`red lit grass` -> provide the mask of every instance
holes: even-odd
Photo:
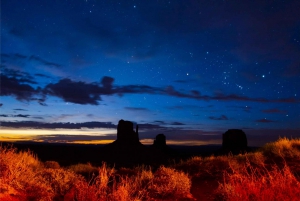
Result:
[[[89,201],[116,200],[124,201],[135,200],[240,200],[246,201],[251,200],[298,200],[300,196],[300,185],[299,181],[300,171],[300,139],[293,139],[281,138],[275,142],[269,143],[256,152],[234,156],[230,155],[226,156],[194,157],[188,160],[152,171],[150,167],[139,167],[131,169],[125,168],[116,169],[108,167],[105,163],[99,167],[95,167],[90,164],[78,164],[63,168],[56,161],[49,161],[42,164],[31,151],[19,152],[14,148],[0,146],[0,200],[66,200]]]
[[[235,201],[238,200],[248,201],[252,200],[259,201],[267,201],[286,200],[293,201],[299,200],[300,196],[300,184],[288,166],[286,166],[282,169],[275,166],[270,170],[266,170],[262,171],[256,168],[245,166],[245,170],[235,171],[232,173],[226,173],[224,176],[224,181],[219,187],[218,191],[220,196],[225,200]]]
[[[43,164],[30,152],[17,152],[16,148],[8,147],[4,147],[0,146],[0,200],[39,200],[43,201],[58,200],[96,201],[109,200],[121,201],[142,200],[177,200],[191,197],[189,193],[191,184],[190,180],[186,174],[169,167],[160,167],[157,171],[153,172],[144,168],[136,169],[136,174],[130,177],[116,174],[116,170],[112,168],[107,167],[105,163],[100,167],[96,168],[98,172],[96,176],[89,181],[85,180],[83,176],[73,171],[81,172],[94,171],[95,168],[88,164],[84,165],[71,166],[70,168],[60,168],[56,163],[52,162]]]
[[[208,198],[203,196],[214,194],[210,200],[227,200],[236,201],[234,200],[252,201],[261,200],[259,201],[278,200],[299,200],[300,194],[300,185],[299,181],[300,173],[300,139],[294,139],[280,138],[278,141],[267,144],[256,152],[233,156],[231,155],[226,156],[194,157],[186,161],[183,161],[175,165],[175,168],[183,171],[187,173],[191,176],[193,181],[191,190],[194,196],[197,194],[199,198],[209,200]],[[209,186],[210,183],[220,183],[217,185],[213,185]],[[200,188],[206,185],[206,189]]]

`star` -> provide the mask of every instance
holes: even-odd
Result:
[[[237,87],[242,90],[244,88],[240,85],[236,84]],[[246,107],[247,107],[247,106],[246,105]]]
[[[263,79],[265,76],[266,75],[262,75]]]

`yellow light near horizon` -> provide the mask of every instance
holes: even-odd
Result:
[[[204,145],[217,144],[221,144],[221,141],[219,140],[211,140],[207,141],[193,140],[182,140],[178,141],[174,140],[167,140],[167,145],[175,145],[192,146],[199,146]]]
[[[44,142],[44,140],[39,138],[44,135],[69,135],[104,136],[115,134],[117,133],[115,129],[73,129],[75,130],[69,129],[4,129],[0,128],[0,141],[14,142],[19,141],[27,141]],[[195,140],[167,140],[167,145],[195,146],[213,144],[221,144],[221,140],[211,140],[207,141]],[[47,142],[52,143],[61,143],[84,144],[108,144],[114,141],[117,138],[112,136],[113,139],[109,140],[76,140],[68,139],[61,140],[55,139],[51,140],[47,140]],[[153,145],[153,139],[141,139],[140,142],[145,145]]]
[[[116,130],[114,129],[2,129],[1,127],[0,132],[0,141],[6,141],[10,142],[19,141],[40,141],[41,143],[41,139],[37,139],[41,136],[54,135],[78,135],[99,136],[104,136],[116,134]]]
[[[65,135],[107,135],[116,134],[116,130],[114,129],[1,129],[0,131],[0,135],[18,135],[23,136],[25,135],[30,136],[49,135],[60,135],[58,134]]]
[[[75,140],[71,142],[66,142],[69,144],[108,144],[113,142],[115,140],[90,140],[86,141],[82,140],[78,141],[80,140]]]
[[[168,140],[166,141],[167,145],[174,145],[191,146],[198,146],[202,145],[217,144],[221,144],[221,140],[211,140],[207,141],[193,140]],[[145,145],[152,145],[153,143],[153,139],[141,139],[140,142]]]

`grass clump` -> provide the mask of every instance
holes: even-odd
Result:
[[[101,201],[121,201],[144,200],[154,200],[163,199],[176,200],[190,196],[189,195],[191,184],[188,176],[184,173],[171,168],[161,167],[156,171],[152,172],[151,168],[142,167],[138,167],[134,169],[121,169],[118,173],[114,168],[110,168],[104,163],[99,167],[94,167],[90,164],[79,164],[63,168],[55,161],[49,161],[42,164],[31,151],[19,152],[14,147],[4,147],[0,146],[0,200],[16,200],[49,201],[54,200]],[[81,175],[93,172],[97,171],[89,180]]]
[[[153,178],[149,186],[150,191],[151,189],[151,194],[153,198],[177,199],[186,197],[190,194],[191,182],[188,176],[184,173],[171,168],[163,167],[161,167],[154,173]]]
[[[280,157],[290,159],[299,158],[300,156],[300,139],[289,139],[285,137],[286,138],[279,138],[277,141],[268,143],[261,149],[264,155],[271,157]]]
[[[14,147],[6,147],[0,146],[0,200],[31,200],[48,201],[57,199],[59,197],[63,197],[76,182],[82,179],[80,176],[61,168],[57,168],[57,163],[52,162],[45,165],[37,159],[37,158],[31,151],[24,151],[18,152]],[[55,168],[51,168],[55,164],[56,164]]]
[[[162,166],[155,171],[149,166],[143,166],[130,169],[126,168],[113,169],[109,167],[104,163],[99,167],[95,167],[88,163],[73,165],[63,169],[56,161],[40,162],[31,151],[18,152],[14,147],[0,147],[0,200],[37,200],[46,201],[50,200],[81,201],[100,201],[165,200],[192,200],[191,191],[194,195],[201,191],[209,191],[208,195],[220,200],[266,201],[271,200],[297,200],[300,196],[300,139],[294,139],[280,138],[279,140],[267,144],[256,152],[236,155],[201,157],[196,156],[168,167]],[[203,198],[204,193],[199,193],[197,199]]]
[[[179,163],[174,165],[175,168],[179,170],[183,171],[187,173],[193,177],[199,177],[204,179],[207,178],[213,178],[222,177],[224,170],[226,170],[230,168],[229,162],[232,160],[232,156],[220,156],[200,157],[196,156],[191,158],[186,161],[182,161]]]
[[[55,161],[47,161],[45,162],[44,163],[44,167],[47,168],[55,169],[59,169],[60,167],[59,163]]]
[[[43,168],[42,164],[36,157],[33,153],[29,151],[25,152],[17,152],[16,148],[10,147],[6,147],[0,146],[0,188],[1,192],[0,198],[9,200],[15,198],[21,200],[25,200],[29,199],[36,200],[50,200],[54,197],[49,186],[45,185],[45,182],[38,178],[37,173]]]
[[[252,201],[252,200],[259,201],[274,201],[289,200],[293,201],[299,200],[300,194],[300,183],[286,165],[282,170],[278,166],[274,166],[271,171],[266,169],[264,171],[254,168],[247,166],[245,169],[238,171],[233,170],[233,173],[225,173],[224,177],[224,181],[219,187],[218,192],[220,196],[224,200],[233,201],[237,200]]]
[[[98,174],[98,168],[93,166],[89,163],[84,164],[80,163],[78,164],[72,165],[66,168],[69,170],[77,174],[79,174],[83,176],[88,180],[92,179],[94,176]]]

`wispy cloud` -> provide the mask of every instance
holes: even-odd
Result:
[[[12,110],[19,111],[29,111],[24,109],[18,108]]]
[[[272,123],[277,122],[272,120],[266,119],[259,119],[254,122],[265,123]]]
[[[21,80],[13,77],[9,77],[1,74],[1,96],[12,96],[16,97],[16,99],[20,101],[27,100],[25,101],[30,101],[33,96],[38,93],[38,91],[28,84],[23,84]]]
[[[124,109],[132,111],[148,111],[150,110],[146,108],[132,107],[125,107]]]
[[[52,67],[58,67],[56,68],[62,67],[61,65],[53,62],[48,61],[38,56],[34,55],[28,56],[16,53],[14,54],[1,54],[1,56],[5,59],[5,63],[8,62],[12,62],[12,61],[17,63],[24,62],[36,62],[42,65]]]
[[[27,118],[31,116],[29,115],[19,114],[15,115],[11,115],[1,114],[0,116],[3,117],[16,117]]]
[[[29,84],[33,84],[34,80],[30,83],[28,79],[21,79],[17,78],[20,72],[14,72],[15,76],[1,75],[2,89],[1,95],[7,96],[10,95],[15,96],[19,100],[24,100],[28,101],[33,100],[37,100],[41,105],[46,105],[45,101],[47,96],[53,96],[61,98],[66,102],[69,102],[84,105],[88,104],[93,105],[98,105],[102,100],[101,96],[116,95],[122,96],[126,94],[152,94],[199,100],[200,101],[211,101],[215,100],[220,101],[242,101],[266,103],[299,103],[300,100],[294,98],[277,99],[273,100],[264,98],[253,98],[236,94],[217,94],[213,96],[203,95],[198,90],[188,90],[188,89],[181,91],[176,90],[173,86],[161,87],[156,87],[145,85],[128,85],[118,86],[113,84],[114,78],[107,76],[103,77],[100,82],[95,82],[91,83],[80,81],[75,81],[68,78],[62,79],[55,83],[51,83],[42,88],[40,87],[34,88]],[[38,98],[33,96],[36,95],[41,96]],[[73,89],[77,89],[75,94]]]
[[[287,111],[280,110],[276,108],[271,109],[261,110],[263,113],[268,113],[272,114],[276,113],[281,114],[285,114],[286,112]]]
[[[210,116],[209,119],[214,120],[228,120],[228,117],[226,115],[222,115],[219,117]]]
[[[184,123],[178,122],[173,122],[169,125],[181,126],[182,125],[186,125]]]
[[[62,128],[63,129],[79,129],[84,127],[87,128],[116,128],[116,125],[115,125],[110,122],[94,122],[74,123],[64,123],[60,122],[56,123],[47,123],[32,121],[27,121],[11,122],[7,122],[3,121],[1,122],[0,122],[2,127],[21,128],[27,128],[52,129]]]

